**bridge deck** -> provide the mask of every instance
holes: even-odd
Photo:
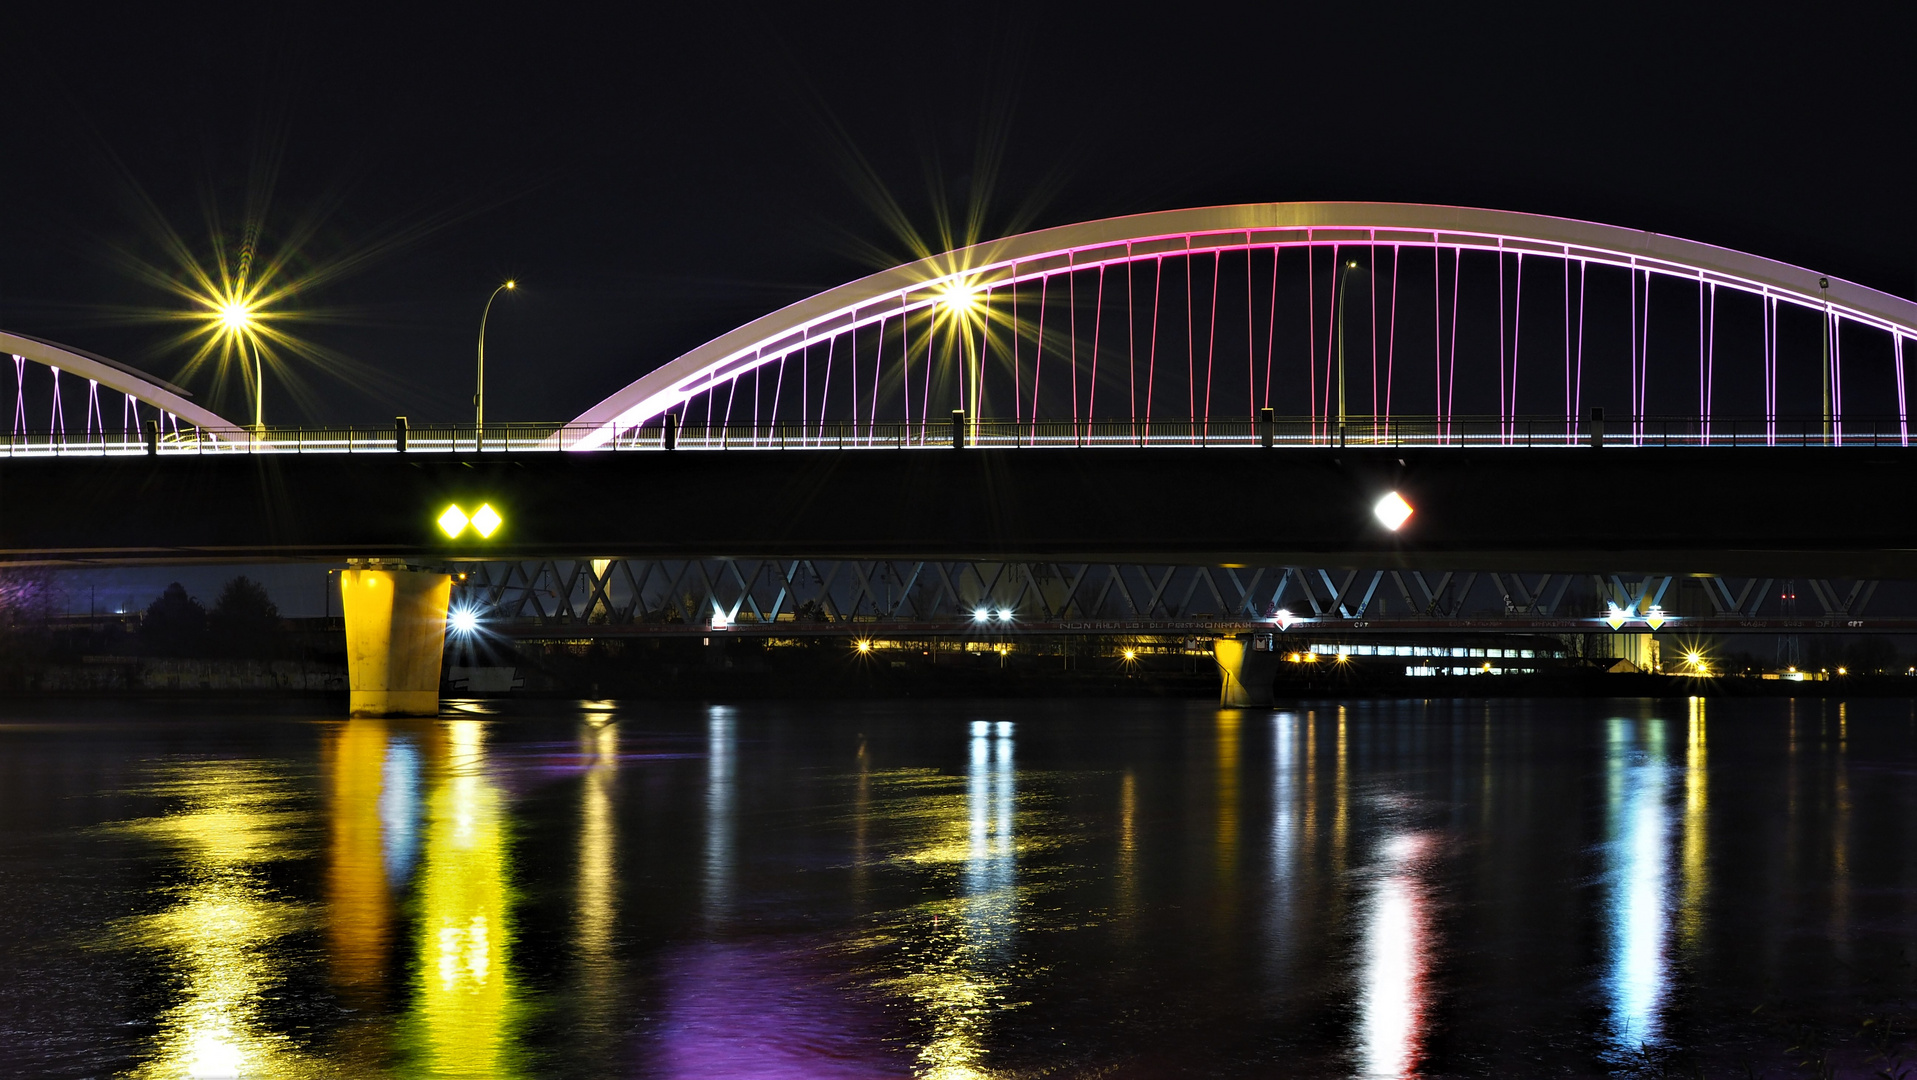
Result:
[[[788,453],[235,455],[0,460],[0,559],[46,564],[285,560],[748,556],[752,557],[1108,559],[1139,562],[1292,563],[1347,567],[1594,571],[1640,568],[1677,573],[1917,578],[1917,506],[1907,494],[1917,455],[1892,448],[1609,448],[1599,449],[1107,449],[1092,453],[1062,449]],[[473,510],[484,501],[505,518],[494,537],[447,539],[434,522],[449,503]],[[1373,502],[1397,489],[1416,510],[1401,533],[1387,531],[1371,516]]]

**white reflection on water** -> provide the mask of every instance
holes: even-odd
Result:
[[[1272,943],[1274,960],[1287,957],[1291,954],[1291,931],[1296,890],[1297,856],[1301,825],[1298,819],[1296,769],[1298,726],[1296,715],[1286,712],[1273,717],[1273,815],[1270,840],[1271,846],[1272,904],[1269,913],[1269,938]]]
[[[721,920],[731,907],[733,882],[736,745],[735,721],[730,707],[714,706],[709,709],[707,724],[708,746],[704,883],[706,917],[709,924]]]
[[[1669,815],[1666,803],[1668,785],[1664,720],[1655,717],[1644,721],[1642,746],[1634,722],[1616,717],[1608,724],[1606,757],[1607,839],[1604,848],[1604,908],[1606,920],[1607,969],[1604,980],[1608,1003],[1607,1029],[1614,1050],[1628,1053],[1656,1043],[1661,1035],[1661,1009],[1667,982]]]
[[[417,742],[409,736],[394,735],[387,744],[378,807],[384,835],[384,865],[389,880],[395,885],[402,885],[409,877],[417,857],[421,762]]]
[[[1361,944],[1362,962],[1357,1075],[1367,1080],[1414,1076],[1422,1058],[1429,998],[1429,956],[1432,948],[1428,888],[1421,874],[1432,840],[1422,833],[1397,833],[1386,836],[1381,846]]]

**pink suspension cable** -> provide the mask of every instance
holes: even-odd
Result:
[[[868,429],[868,438],[876,435],[876,417],[880,386],[885,338],[886,320],[882,315],[878,330],[872,391],[870,398]]]
[[[1516,284],[1512,328],[1510,367],[1509,436],[1514,440],[1517,415],[1518,373],[1518,353],[1521,331],[1523,268],[1524,252],[1518,252],[1516,262]]]
[[[27,430],[24,394],[24,374],[27,361],[24,357],[14,356],[16,370],[16,404],[14,415],[13,434],[17,437],[25,435]]]
[[[1217,324],[1218,298],[1220,283],[1222,260],[1222,252],[1214,251],[1214,268],[1211,293],[1211,302],[1208,329],[1207,368],[1207,383],[1205,399],[1204,423],[1203,431],[1208,435],[1214,381],[1213,378]]]
[[[1570,294],[1569,284],[1571,261],[1568,256],[1563,259],[1563,305],[1564,363],[1565,368],[1564,387],[1564,397],[1566,424],[1565,435],[1568,444],[1574,434],[1576,410],[1572,400],[1572,375]]]
[[[1307,402],[1311,436],[1315,439],[1317,435],[1316,336],[1315,336],[1315,248],[1307,244],[1304,249],[1307,261],[1306,273],[1307,281],[1308,318],[1307,322],[1308,332],[1307,352],[1308,394]]]
[[[1194,266],[1193,257],[1188,253],[1184,256],[1187,290],[1188,364],[1188,404],[1187,421],[1195,426],[1197,418],[1195,364],[1195,313],[1192,281]],[[1196,433],[1192,433],[1189,441],[1196,442]]]
[[[1836,445],[1844,445],[1844,315],[1834,312],[1831,316],[1831,434],[1836,440]]]
[[[1384,400],[1384,421],[1388,433],[1392,406],[1392,394],[1395,371],[1395,320],[1399,286],[1399,272],[1401,257],[1401,246],[1394,243],[1392,247],[1393,263],[1393,276],[1388,318],[1388,332],[1386,358],[1386,374]]]
[[[836,345],[839,335],[835,335],[828,339],[828,356],[822,382],[822,394],[819,415],[820,419],[817,436],[819,440],[824,440],[824,429],[828,412],[828,408],[832,369],[835,357]]]
[[[1637,428],[1640,443],[1647,430],[1645,417],[1648,410],[1648,335],[1650,323],[1650,286],[1651,282],[1650,271],[1646,270],[1643,309],[1642,342],[1639,354],[1641,367],[1638,381]]]
[[[925,361],[922,374],[921,442],[926,438],[929,419],[929,402],[931,386],[934,374],[934,351],[936,343],[936,307],[928,307],[924,328],[925,348]],[[902,297],[902,319],[909,318],[909,308],[904,308],[904,301]]]
[[[1095,401],[1097,386],[1099,353],[1101,337],[1103,301],[1103,290],[1106,266],[1102,263],[1099,267],[1095,297],[1094,326],[1086,417],[1088,436],[1095,418]]]
[[[1900,441],[1900,445],[1908,447],[1909,441],[1906,388],[1906,379],[1904,367],[1904,336],[1900,333],[1893,332],[1894,366],[1896,377]]]
[[[1446,433],[1444,422],[1444,391],[1445,387],[1443,347],[1441,248],[1434,244],[1432,248],[1433,256],[1433,285],[1434,314],[1433,331],[1434,357],[1434,415],[1437,419],[1436,425],[1441,439]]]
[[[991,305],[993,290],[988,287],[980,327],[978,353],[979,361],[973,391],[973,407],[971,411],[975,422],[984,409],[984,380],[989,358],[989,333],[991,321]]]
[[[1069,357],[1071,374],[1072,420],[1075,433],[1078,425],[1078,366],[1076,360],[1076,282],[1077,272],[1075,268],[1067,271],[1068,281],[1068,332],[1070,339]]]
[[[1497,282],[1498,290],[1497,306],[1499,347],[1498,356],[1498,393],[1499,431],[1501,439],[1506,433],[1507,397],[1507,381],[1506,366],[1508,362],[1505,283],[1505,253],[1501,245],[1497,252],[1498,268]]]
[[[1702,415],[1706,439],[1708,443],[1710,433],[1714,384],[1715,310],[1717,288],[1715,283],[1711,283],[1709,302],[1705,376],[1702,406]]]
[[[1160,301],[1162,294],[1162,279],[1164,259],[1162,255],[1155,258],[1154,291],[1151,330],[1148,354],[1148,373],[1144,420],[1145,424],[1144,437],[1149,441],[1150,433],[1150,423],[1155,380],[1155,361],[1159,332],[1159,319]]]
[[[780,355],[778,374],[775,384],[775,392],[770,415],[771,423],[776,426],[779,421],[779,406],[782,393],[783,379],[789,353]],[[768,437],[768,445],[776,445],[776,440]]]
[[[1638,301],[1637,269],[1633,266],[1630,270],[1629,351],[1628,363],[1629,369],[1629,380],[1628,387],[1630,407],[1633,417],[1631,418],[1632,430],[1634,437],[1637,429],[1635,415],[1637,411],[1638,393],[1637,387],[1638,375],[1638,317],[1637,313]]]
[[[1041,287],[1040,310],[1036,346],[1032,406],[1030,414],[1032,438],[1036,440],[1037,434],[1036,427],[1039,414],[1039,398],[1045,338],[1045,325],[1048,303],[1049,275],[1041,275]]]
[[[1445,381],[1447,388],[1447,397],[1444,411],[1446,432],[1450,434],[1455,414],[1455,403],[1458,309],[1461,292],[1462,246],[1454,249],[1454,284],[1449,354],[1449,370]]]
[[[1374,438],[1377,433],[1376,420],[1380,409],[1378,370],[1378,354],[1376,338],[1376,300],[1378,275],[1377,258],[1377,248],[1374,231],[1369,250],[1369,262],[1370,284],[1368,288],[1369,312],[1368,335],[1370,342],[1370,387]]]
[[[1573,423],[1582,413],[1581,396],[1582,356],[1585,326],[1585,301],[1589,264],[1580,260],[1579,268],[1578,315],[1576,346],[1575,385],[1572,411]]]
[[[1020,320],[1019,289],[1016,263],[1012,265],[1011,290],[1012,315],[1011,332],[1014,385],[1014,412],[1015,430],[1022,426],[1023,418],[1020,343],[1022,332],[1022,324]]]
[[[1275,245],[1272,249],[1273,259],[1272,282],[1269,312],[1265,382],[1265,390],[1262,405],[1267,408],[1271,406],[1271,393],[1273,378],[1273,364],[1275,349],[1275,336],[1279,262],[1283,248]]]
[[[1134,260],[1128,258],[1125,264],[1126,274],[1126,297],[1125,308],[1127,320],[1128,382],[1131,436],[1136,441],[1138,412],[1136,386],[1136,336]]]
[[[1257,399],[1255,344],[1255,305],[1253,297],[1253,260],[1251,246],[1245,249],[1246,272],[1247,362],[1248,396],[1247,401],[1248,409],[1254,410],[1254,418]]]
[[[59,436],[64,442],[64,416],[59,385],[60,368],[52,366],[53,390],[50,420],[50,432]]]

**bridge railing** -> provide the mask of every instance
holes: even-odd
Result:
[[[1821,446],[1906,447],[1910,442],[1909,423],[1902,417],[1847,417],[1835,424],[1816,416],[1612,417],[1607,422],[1544,415],[1512,418],[1348,415],[1341,424],[1335,417],[1288,417],[1227,419],[1029,420],[995,418],[894,421],[825,420],[801,424],[657,424],[635,428],[595,447],[599,450],[695,450],[950,449],[956,444],[989,448],[1226,447],[1524,447],[1528,448]],[[0,457],[249,454],[516,453],[572,450],[600,430],[552,423],[501,423],[484,425],[384,425],[199,429],[186,426],[160,434],[154,446],[140,433],[15,432],[0,445]]]

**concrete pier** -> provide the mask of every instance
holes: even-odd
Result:
[[[1213,656],[1221,675],[1220,705],[1233,707],[1266,706],[1273,702],[1273,685],[1279,663],[1274,634],[1266,631],[1213,639]]]
[[[439,711],[439,689],[451,576],[396,566],[392,568],[357,568],[341,571],[340,578],[347,647],[351,717],[436,716]]]

